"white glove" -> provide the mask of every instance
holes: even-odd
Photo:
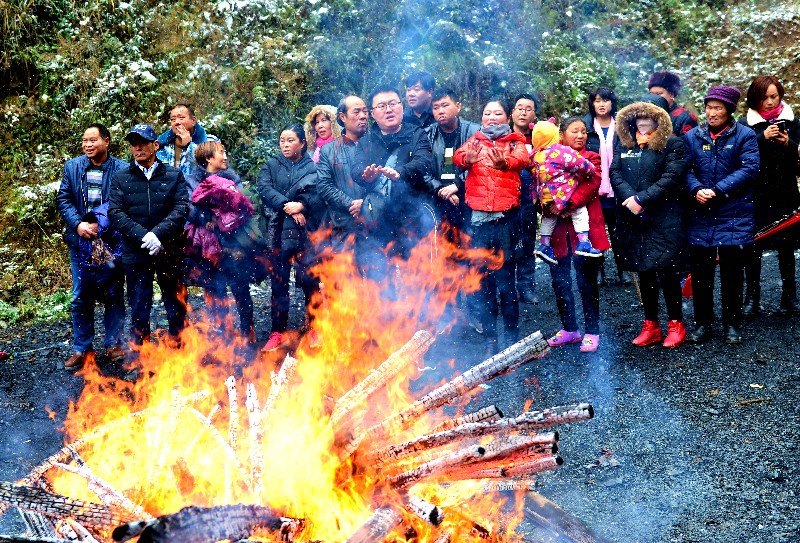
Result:
[[[152,256],[157,254],[162,250],[162,245],[160,241],[154,233],[149,232],[142,238],[142,242],[141,248],[148,250],[149,254]]]

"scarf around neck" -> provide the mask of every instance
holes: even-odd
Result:
[[[607,133],[604,132],[597,118],[593,119],[593,127],[599,137],[600,144],[601,168],[601,183],[599,191],[600,196],[609,197],[615,196],[610,181],[610,167],[613,160],[613,136],[615,132],[615,121],[612,117]]]
[[[654,133],[643,134],[638,131],[636,133],[636,140],[638,145],[642,148],[649,143]]]
[[[778,119],[783,110],[784,106],[782,102],[779,106],[771,110],[762,110],[758,111],[764,120],[769,121],[774,121]]]
[[[316,164],[319,160],[321,148],[326,144],[330,142],[334,139],[332,135],[327,138],[323,138],[317,137],[315,141],[315,148],[312,157],[312,161]]]
[[[481,129],[481,131],[486,137],[492,141],[499,139],[511,133],[511,127],[507,124],[500,124],[496,125],[490,125]]]

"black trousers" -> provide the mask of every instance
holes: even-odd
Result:
[[[571,269],[574,265],[576,280],[583,307],[585,333],[599,335],[599,304],[598,269],[602,263],[600,258],[588,258],[580,256],[573,256],[570,252],[566,257],[557,259],[558,264],[550,266],[552,284],[563,329],[572,332],[579,330],[576,316],[575,301],[572,285]]]
[[[721,317],[724,325],[740,326],[742,317],[744,268],[746,260],[746,249],[742,246],[732,246],[712,247],[690,246],[690,252],[694,314],[696,326],[710,326],[714,320],[714,302],[713,298],[715,269],[717,257],[719,257],[721,301],[722,306]]]
[[[659,305],[659,289],[663,291],[669,320],[683,321],[681,283],[680,285],[681,275],[673,271],[658,271],[638,272],[643,305],[646,320],[658,321]]]
[[[306,311],[306,321],[309,317],[308,309],[313,300],[314,294],[319,292],[319,280],[308,272],[311,264],[305,252],[277,250],[272,254],[270,270],[271,290],[271,311],[272,333],[276,332],[280,333],[287,332],[290,307],[290,273],[294,265],[296,286],[301,288],[304,294]]]
[[[160,287],[162,299],[167,315],[169,336],[177,340],[185,325],[186,309],[186,289],[182,281],[183,269],[182,257],[159,256],[145,263],[126,264],[126,272],[128,302],[131,309],[131,322],[130,331],[131,341],[137,345],[142,345],[151,334],[150,319],[153,302],[153,281],[157,281]]]
[[[790,299],[796,298],[796,265],[794,253],[794,249],[786,247],[779,247],[777,251],[779,271],[782,283],[782,300]],[[745,267],[746,285],[746,296],[757,301],[760,299],[761,281],[762,255],[763,249],[751,245],[746,248],[746,263]]]
[[[523,201],[519,215],[519,242],[517,247],[516,262],[516,274],[517,290],[521,293],[527,290],[535,290],[535,274],[536,260],[534,253],[536,246],[536,239],[538,220],[536,209],[533,203]]]
[[[519,333],[519,309],[515,278],[515,265],[514,250],[518,241],[518,221],[516,213],[511,212],[501,219],[488,222],[472,227],[472,247],[481,248],[502,252],[503,262],[499,269],[493,270],[487,265],[480,266],[480,271],[485,274],[479,290],[468,298],[469,308],[481,323],[487,337],[496,338],[497,334],[498,298],[500,311],[502,311],[506,343],[512,343],[517,340]]]

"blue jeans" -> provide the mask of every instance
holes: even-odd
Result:
[[[131,308],[131,325],[130,329],[131,341],[137,345],[143,344],[148,338],[151,332],[150,323],[150,318],[153,302],[153,281],[157,280],[161,290],[162,298],[167,315],[169,335],[176,339],[182,331],[185,325],[186,310],[186,289],[182,282],[182,259],[162,259],[145,263],[130,264],[126,266],[126,273],[128,293],[128,301]]]
[[[558,264],[550,266],[552,284],[556,299],[557,306],[564,330],[572,332],[579,330],[576,316],[575,305],[575,299],[572,286],[571,270],[574,264],[576,280],[582,303],[584,316],[585,333],[599,335],[599,290],[597,280],[598,266],[602,264],[601,259],[576,256],[569,253],[565,257],[557,259]]]
[[[93,350],[93,341],[95,333],[94,324],[94,313],[95,303],[100,301],[104,306],[104,327],[105,333],[104,344],[106,348],[122,344],[122,331],[125,318],[124,289],[124,270],[121,264],[114,268],[110,281],[104,289],[98,285],[84,282],[81,276],[80,260],[77,251],[70,248],[72,287],[71,311],[73,328],[73,347],[75,352],[87,352]]]

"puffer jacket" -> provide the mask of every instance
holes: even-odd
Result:
[[[605,222],[599,197],[599,191],[601,180],[601,159],[600,154],[584,149],[578,152],[594,166],[594,173],[589,179],[579,184],[573,193],[570,202],[570,209],[586,206],[589,217],[589,237],[592,247],[601,251],[608,250],[610,245],[606,231]],[[569,246],[574,251],[578,244],[577,234],[570,218],[565,218],[557,222],[551,238],[551,244],[556,258],[563,258],[567,255]],[[568,246],[567,242],[568,238],[570,242]]]
[[[110,194],[108,215],[113,227],[120,231],[123,237],[123,263],[128,264],[147,263],[162,258],[172,257],[179,258],[183,251],[183,240],[182,235],[189,208],[189,199],[188,188],[183,174],[177,169],[157,161],[157,166],[149,181],[136,163],[132,161],[127,167],[117,172],[112,178]],[[151,257],[146,249],[141,248],[141,239],[149,232],[153,232],[163,245],[163,252]]]
[[[669,114],[662,108],[650,103],[636,102],[619,111],[616,122],[618,141],[610,171],[611,182],[617,200],[616,215],[616,233],[618,241],[614,250],[621,258],[625,269],[638,272],[660,270],[684,271],[687,267],[686,234],[684,219],[686,195],[683,184],[686,166],[685,147],[681,137],[674,136]],[[635,122],[636,118],[654,118],[658,124],[649,141],[642,149],[635,140]],[[644,210],[639,215],[635,215],[620,203],[634,195]]]
[[[308,153],[304,154],[298,162],[293,162],[280,154],[268,160],[261,169],[258,177],[257,188],[263,203],[263,212],[267,219],[267,242],[270,249],[280,249],[284,251],[302,250],[309,245],[308,232],[316,230],[320,225],[325,206],[320,198],[317,188],[317,177],[316,166]],[[304,206],[303,214],[306,219],[306,226],[300,227],[292,217],[283,211],[284,205],[290,201],[301,202]]]
[[[361,138],[356,148],[352,177],[355,182],[360,184],[369,192],[374,186],[374,182],[368,183],[363,180],[363,173],[368,165],[385,165],[391,154],[397,150],[397,161],[394,169],[401,175],[398,181],[392,181],[390,193],[383,210],[383,223],[393,231],[400,225],[414,230],[415,225],[421,221],[420,212],[421,205],[432,202],[432,187],[428,186],[425,179],[430,169],[432,160],[431,146],[424,130],[415,124],[404,122],[398,133],[383,135],[377,124],[373,124],[368,134]],[[394,231],[387,234],[394,235]]]
[[[365,188],[353,180],[352,175],[355,154],[356,144],[346,136],[341,136],[320,149],[320,158],[317,164],[317,172],[318,178],[317,185],[320,196],[327,206],[325,222],[335,229],[348,232],[355,231],[356,227],[355,219],[349,214],[349,209],[354,200],[363,199],[366,193]]]
[[[800,160],[798,153],[798,144],[800,144],[800,123],[788,105],[784,103],[783,110],[777,119],[785,121],[789,142],[787,146],[780,145],[766,139],[763,133],[770,124],[757,111],[749,109],[745,118],[740,119],[740,123],[753,129],[757,136],[760,159],[760,169],[757,181],[753,184],[754,216],[756,230],[782,218],[800,207],[800,191],[798,190],[797,177],[800,172],[797,165]]]
[[[567,207],[575,190],[581,183],[595,175],[595,166],[588,160],[572,148],[558,142],[533,155],[531,169],[536,178],[537,182],[531,185],[531,200],[543,201],[545,189],[549,192],[557,209],[561,211]]]
[[[758,176],[760,164],[757,136],[749,127],[732,122],[714,141],[710,136],[707,122],[689,131],[683,139],[687,149],[688,172],[686,178],[687,189],[692,198],[689,210],[689,244],[707,247],[748,245],[753,243],[754,219],[752,188]],[[703,206],[695,200],[696,192],[704,188],[714,189],[716,196]]]
[[[521,182],[519,172],[529,164],[529,157],[524,136],[514,132],[493,141],[479,130],[463,145],[455,152],[454,163],[457,167],[467,169],[466,184],[466,203],[472,210],[490,212],[504,212],[520,206]],[[504,171],[494,168],[490,159],[483,152],[478,163],[469,165],[464,162],[467,146],[476,140],[480,143],[481,148],[488,150],[494,147],[501,151],[507,162],[507,167]]]
[[[84,215],[88,212],[88,191],[86,181],[86,172],[90,165],[90,160],[85,154],[68,161],[63,168],[62,179],[56,198],[57,207],[66,224],[64,240],[70,248],[77,249],[81,238],[77,233],[77,227]],[[109,155],[106,161],[100,166],[103,171],[102,182],[102,203],[108,202],[109,197],[111,181],[114,174],[127,166],[127,162]]]
[[[698,121],[696,116],[692,112],[674,102],[669,108],[669,112],[673,128],[673,135],[682,137],[690,130],[698,125]]]

